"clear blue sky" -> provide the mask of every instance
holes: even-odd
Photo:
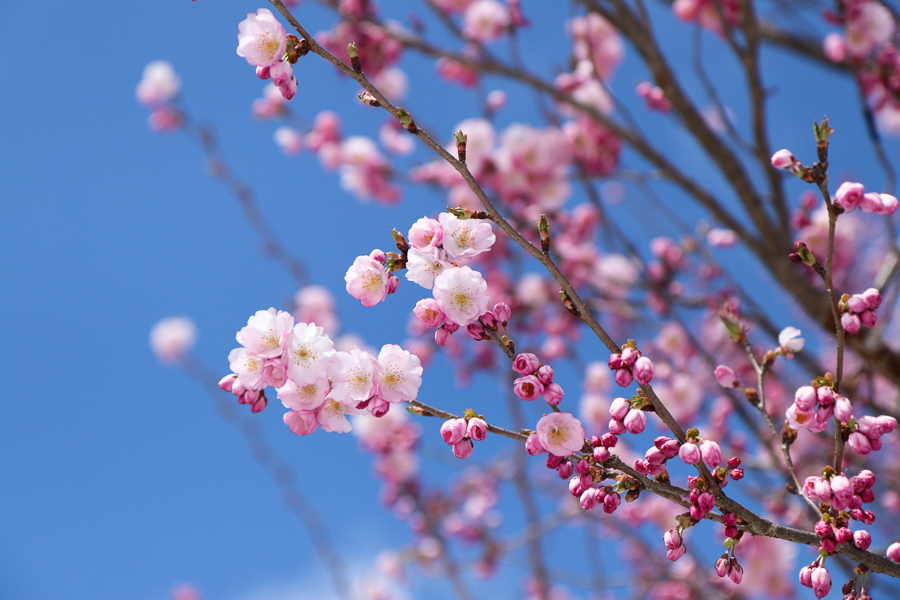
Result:
[[[400,207],[389,210],[355,201],[311,156],[285,158],[271,142],[272,123],[254,123],[249,106],[263,88],[250,67],[235,54],[237,22],[264,4],[230,0],[77,3],[54,1],[0,3],[0,205],[0,294],[5,382],[0,399],[0,597],[10,600],[161,600],[177,581],[195,581],[211,600],[277,599],[299,589],[312,598],[323,598],[328,585],[301,527],[284,508],[275,485],[253,461],[241,436],[217,416],[205,391],[177,370],[158,366],[147,345],[149,328],[169,313],[192,315],[200,331],[197,357],[224,375],[235,333],[255,310],[283,306],[294,291],[290,278],[256,252],[257,242],[231,197],[204,172],[202,154],[182,135],[153,134],[145,126],[147,111],[134,101],[134,88],[147,61],[169,59],[182,78],[184,100],[194,116],[217,127],[222,148],[236,171],[253,185],[264,211],[293,252],[307,263],[313,280],[337,292],[344,329],[363,333],[373,346],[399,342],[417,291],[407,288],[386,304],[367,310],[343,293],[343,274],[355,256],[389,244],[389,228],[405,230],[417,217],[440,210],[440,197],[411,187]],[[351,436],[318,434],[301,440],[286,431],[277,401],[257,419],[276,451],[296,468],[305,491],[322,509],[337,545],[354,568],[366,569],[386,539],[400,545],[410,536],[376,501],[379,485]],[[835,160],[862,166],[844,122],[859,123],[850,86],[832,96],[816,69],[780,82],[780,94],[798,94],[789,111],[773,115],[774,145],[811,149],[811,121],[826,113],[835,118],[840,134]],[[309,120],[326,107],[344,115],[344,133],[374,134],[384,117],[356,102],[356,88],[312,55],[296,65],[301,88],[291,107]],[[447,138],[454,124],[479,112],[476,99],[438,81],[426,62],[410,55],[403,63],[411,78],[410,105],[419,122]],[[524,44],[526,59],[544,74],[563,64],[565,10],[525,0],[526,13],[553,33],[539,45]],[[467,405],[440,360],[422,389],[434,404],[460,410]],[[507,87],[512,99],[500,122],[534,118],[530,95]],[[642,77],[631,57],[614,81],[621,96],[633,103],[633,85]],[[332,19],[307,2],[296,13],[312,32],[329,27]],[[384,1],[384,14],[404,21],[409,3]],[[674,134],[670,146],[688,161],[695,152]],[[425,423],[426,445],[440,452],[434,423]],[[477,447],[478,461],[505,445]],[[496,394],[495,383],[481,380],[484,397]],[[523,571],[512,569],[505,577],[517,584]],[[712,68],[727,72],[728,64],[711,59]],[[442,475],[440,462],[427,465]]]

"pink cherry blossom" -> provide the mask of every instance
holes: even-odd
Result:
[[[822,598],[827,595],[831,588],[831,581],[829,572],[823,567],[819,566],[812,570],[810,575],[810,579],[816,598]]]
[[[465,326],[478,320],[479,316],[485,313],[490,299],[487,295],[487,284],[480,273],[466,266],[446,269],[434,279],[433,291],[434,297],[447,319],[461,326]]]
[[[316,409],[323,405],[327,396],[330,391],[330,382],[326,377],[312,383],[300,385],[289,379],[284,386],[277,390],[277,397],[285,407],[295,411],[311,411]]]
[[[443,226],[436,220],[424,216],[415,222],[408,232],[407,238],[411,246],[420,250],[432,250],[441,246],[443,239]]]
[[[323,406],[318,409],[316,414],[319,424],[325,432],[345,433],[352,430],[351,425],[346,415],[357,415],[364,414],[364,411],[356,409],[352,406],[336,401],[332,398],[328,398]]]
[[[438,218],[443,230],[442,242],[443,248],[447,253],[451,260],[469,259],[489,250],[496,240],[490,222],[479,219],[461,219],[450,213],[441,213]]]
[[[546,452],[540,441],[539,437],[537,433],[533,433],[528,436],[525,444],[527,453],[532,456],[536,456],[545,452]]]
[[[697,444],[690,443],[685,443],[680,448],[678,453],[680,458],[688,465],[696,465],[701,459],[702,454]]]
[[[388,290],[388,274],[382,264],[368,256],[358,256],[345,275],[346,289],[351,296],[360,301],[363,306],[370,307],[385,300]]]
[[[527,401],[532,401],[538,398],[544,392],[544,386],[536,376],[532,375],[528,375],[518,378],[514,382],[514,393],[521,399]]]
[[[435,328],[443,323],[445,316],[443,312],[433,298],[427,298],[418,301],[413,311],[418,320],[425,326],[429,328]]]
[[[541,365],[538,357],[531,353],[521,353],[516,356],[512,366],[513,370],[523,375],[530,375],[535,373]]]
[[[508,8],[496,0],[476,0],[467,7],[463,16],[463,33],[467,39],[482,42],[489,42],[495,40],[501,36],[510,23],[510,14]]]
[[[235,348],[229,355],[228,359],[231,370],[238,375],[238,379],[245,388],[251,390],[258,390],[265,386],[263,379],[263,368],[264,360],[248,352],[243,348]]]
[[[623,421],[625,427],[631,434],[639,434],[646,428],[646,414],[643,410],[631,409],[628,413]]]
[[[294,318],[289,312],[271,309],[258,311],[248,319],[248,325],[241,329],[236,336],[237,341],[247,349],[247,351],[259,357],[266,358],[280,357],[284,352],[286,342],[294,326]]]
[[[273,140],[279,147],[283,153],[289,156],[293,156],[299,154],[302,149],[302,136],[294,128],[286,127],[279,127],[273,134]]]
[[[722,365],[718,365],[715,370],[715,377],[719,385],[726,388],[734,388],[739,385],[735,371],[729,367]]]
[[[150,333],[150,346],[155,356],[161,363],[171,365],[179,363],[195,344],[197,335],[195,326],[192,320],[187,317],[167,317],[155,324]]]
[[[566,456],[580,450],[584,443],[584,430],[580,422],[572,414],[563,412],[557,413],[555,412],[542,417],[535,428],[541,444],[550,453],[559,456]]]
[[[652,380],[655,370],[652,362],[647,356],[640,356],[635,362],[632,368],[632,372],[635,380],[641,385],[647,385]]]
[[[409,402],[415,399],[422,382],[422,369],[420,358],[396,345],[387,344],[382,347],[377,359],[378,365],[376,380],[378,395],[386,401],[391,403],[400,402]]]
[[[465,420],[466,419],[459,418],[447,420],[441,425],[440,432],[443,440],[450,445],[455,445],[465,437],[467,432],[467,424]]]
[[[778,338],[779,344],[782,350],[785,354],[789,354],[798,352],[802,350],[805,342],[804,338],[798,337],[801,335],[801,331],[793,327],[787,327],[780,332]]]
[[[771,159],[772,166],[779,169],[787,169],[792,167],[796,160],[792,152],[786,149],[782,149],[774,153]]]
[[[327,376],[327,367],[335,353],[333,341],[324,333],[324,329],[313,323],[296,323],[291,331],[286,342],[287,350],[288,377],[299,385],[305,385],[317,382]]]
[[[278,62],[284,54],[286,49],[286,36],[284,28],[268,9],[261,8],[255,13],[249,13],[246,19],[239,24],[238,45],[237,54],[247,60],[250,65],[264,67],[271,66]]]
[[[836,202],[848,212],[853,210],[859,206],[864,197],[865,191],[863,184],[854,182],[844,182],[837,190],[834,197]]]
[[[544,400],[548,403],[555,406],[559,404],[564,397],[564,391],[560,385],[554,382],[552,382],[546,385],[542,393]]]
[[[860,331],[862,324],[860,316],[852,312],[845,312],[841,317],[841,326],[848,334],[856,334]]]
[[[358,403],[369,399],[376,392],[376,372],[377,364],[374,358],[366,352],[355,347],[348,352],[337,352],[328,364],[328,374],[331,378],[332,384],[331,398],[338,402],[354,406]]]
[[[477,417],[469,419],[467,424],[466,437],[468,437],[475,441],[481,441],[485,439],[488,433],[487,424],[484,420]]]
[[[138,101],[148,107],[154,107],[169,103],[179,95],[181,83],[171,64],[162,60],[158,60],[149,63],[145,67],[141,81],[137,85],[135,92]]]
[[[445,270],[454,266],[441,258],[441,254],[440,250],[423,251],[413,247],[407,252],[407,267],[406,278],[410,281],[414,282],[427,289],[432,289],[435,277],[439,275]]]
[[[292,433],[299,435],[307,435],[312,433],[318,428],[319,424],[316,415],[316,411],[312,410],[290,410],[284,414],[283,419],[284,423],[288,426]]]

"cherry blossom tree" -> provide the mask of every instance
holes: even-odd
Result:
[[[379,249],[361,248],[344,276],[345,290],[328,290],[309,281],[303,264],[281,245],[250,192],[219,157],[213,136],[190,117],[175,70],[164,61],[149,64],[135,94],[150,110],[151,129],[187,132],[216,163],[213,173],[233,191],[265,249],[299,284],[293,305],[259,310],[234,328],[239,346],[228,355],[230,370],[212,391],[218,402],[246,405],[263,420],[281,403],[286,432],[302,436],[352,432],[383,483],[382,501],[410,526],[412,543],[388,544],[378,570],[398,585],[403,571],[439,572],[461,599],[476,598],[481,579],[503,577],[504,563],[520,545],[527,548],[529,578],[510,585],[509,597],[767,598],[806,595],[852,598],[896,595],[900,573],[900,471],[891,459],[900,404],[900,334],[893,318],[899,284],[893,135],[900,134],[900,53],[896,50],[898,7],[878,0],[837,0],[833,3],[736,0],[582,0],[572,3],[565,32],[545,31],[520,0],[425,0],[403,26],[406,7],[381,7],[369,0],[319,0],[335,17],[330,30],[312,34],[300,3],[271,0],[271,8],[253,7],[238,27],[238,52],[266,87],[251,109],[262,121],[278,123],[273,140],[289,156],[308,151],[357,199],[393,205],[428,187],[444,200],[416,222],[398,222]],[[772,92],[791,71],[772,67],[773,56],[796,69],[828,69],[841,79],[839,91],[860,113],[852,124],[803,113],[811,128],[804,145],[787,149],[775,124],[792,100]],[[353,118],[325,110],[303,125],[295,104],[316,86],[302,72],[314,60],[325,60],[357,90],[362,109],[385,116],[378,139],[343,133]],[[480,99],[483,115],[462,115],[452,131],[429,128],[429,106],[399,107],[419,71],[405,71],[405,57],[426,60],[439,78]],[[586,530],[623,562],[623,582],[573,590],[561,566],[596,561],[569,543],[550,552],[544,534],[563,525]],[[379,350],[340,328],[332,293],[358,299],[360,312],[386,302],[409,326]],[[493,437],[507,438],[499,451],[449,485],[428,478],[420,454],[424,436],[450,445],[448,455],[467,461]],[[187,354],[196,334],[189,319],[164,320],[152,331],[151,344],[162,361],[202,372]],[[321,523],[304,519],[341,598],[358,596]],[[870,145],[852,152],[870,165],[864,182],[833,175],[855,167],[829,163],[832,148],[841,158],[842,130],[861,129]],[[537,70],[521,58],[522,45],[565,34],[568,42],[556,73]],[[418,392],[429,376],[467,388],[465,410],[439,405]],[[534,98],[536,120],[499,125],[505,105],[513,96]],[[713,52],[727,55],[735,68],[727,77],[710,75],[703,61]],[[497,515],[512,511],[521,534],[515,540],[500,530]],[[666,222],[667,234],[650,236],[642,225],[650,213]],[[422,298],[409,306],[392,297],[402,285],[415,288]],[[479,382],[495,379],[505,392],[504,409]],[[395,598],[396,587],[368,586],[367,598]],[[514,510],[499,504],[498,486],[515,489]],[[432,367],[439,356],[451,366],[450,374]],[[738,89],[739,114],[725,103]],[[614,77],[625,66],[637,82]]]

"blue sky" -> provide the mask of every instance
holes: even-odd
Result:
[[[313,157],[287,158],[271,143],[273,124],[253,122],[249,106],[263,88],[246,62],[235,55],[237,23],[260,5],[234,0],[125,3],[108,1],[85,4],[59,1],[0,3],[0,203],[4,227],[0,242],[0,311],[6,343],[0,354],[7,375],[0,419],[0,594],[7,599],[162,600],[177,581],[195,581],[209,598],[226,600],[279,599],[301,589],[308,597],[322,598],[328,583],[300,526],[282,504],[276,485],[254,462],[241,435],[218,417],[205,391],[179,371],[158,366],[147,345],[151,324],[167,314],[189,314],[199,326],[198,360],[224,374],[235,333],[255,310],[283,306],[295,291],[289,276],[257,253],[257,241],[229,194],[204,173],[202,154],[181,134],[155,134],[146,129],[147,111],[134,101],[134,88],[147,61],[170,60],[182,78],[184,102],[196,119],[214,124],[224,153],[237,173],[252,185],[263,209],[290,250],[307,264],[312,280],[335,291],[344,330],[361,332],[373,346],[402,341],[406,313],[417,297],[408,287],[386,304],[365,310],[343,292],[343,274],[355,256],[390,244],[389,229],[405,230],[417,217],[440,210],[440,197],[411,187],[397,209],[360,203],[339,188],[335,174],[323,173]],[[352,437],[320,433],[300,440],[286,430],[274,405],[256,419],[275,451],[293,466],[306,493],[321,507],[336,544],[354,569],[366,570],[386,539],[400,545],[410,536],[377,502],[378,483]],[[827,113],[838,123],[842,142],[833,153],[835,164],[863,164],[855,154],[863,138],[839,126],[859,122],[850,88],[831,94],[821,71],[813,68],[779,80],[779,94],[795,96],[791,109],[773,115],[774,145],[811,149],[811,121]],[[358,105],[355,86],[312,55],[296,66],[301,88],[291,107],[310,121],[321,109],[332,108],[344,116],[344,132],[374,135],[384,116]],[[448,136],[454,124],[478,113],[477,100],[437,80],[426,61],[410,55],[402,64],[412,79],[409,101],[419,123]],[[525,1],[526,13],[553,32],[538,45],[524,44],[526,61],[542,73],[563,65],[565,12]],[[461,411],[466,401],[440,359],[421,390],[434,404]],[[512,100],[500,121],[534,118],[530,94],[506,87]],[[631,102],[633,84],[643,77],[631,56],[615,79],[620,93]],[[330,27],[331,18],[306,2],[296,13],[312,32]],[[679,134],[662,132],[672,150],[689,163],[697,153]],[[402,20],[409,11],[407,3],[383,2],[384,14]],[[425,422],[426,445],[437,452],[436,424]],[[498,442],[477,448],[477,461],[506,446]],[[486,398],[498,391],[495,381],[477,380]],[[713,58],[711,68],[727,74],[729,63]],[[650,223],[646,234],[664,232],[662,223]],[[517,583],[523,572],[512,568],[508,576]],[[676,49],[674,31],[662,35]],[[738,94],[726,101],[740,111]],[[448,471],[434,463],[438,479]]]

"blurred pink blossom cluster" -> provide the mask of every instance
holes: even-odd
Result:
[[[255,66],[257,76],[262,80],[270,79],[286,100],[290,100],[296,94],[298,82],[293,74],[293,66],[286,53],[288,48],[288,37],[282,25],[268,9],[261,8],[255,13],[249,13],[246,19],[239,24],[239,28],[237,54],[246,59],[251,66]]]
[[[155,131],[177,131],[182,125],[183,117],[174,104],[177,100],[181,89],[181,81],[168,61],[158,60],[150,63],[145,67],[141,81],[137,85],[135,92],[137,100],[152,111],[148,119],[148,127]]]

